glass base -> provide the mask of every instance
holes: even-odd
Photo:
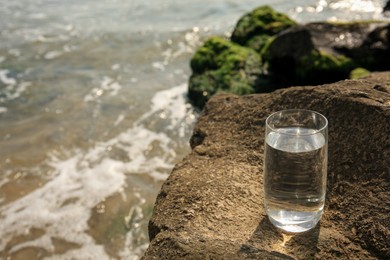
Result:
[[[318,212],[303,212],[285,211],[281,210],[281,211],[268,212],[268,217],[271,223],[276,227],[288,233],[300,233],[305,232],[315,227],[319,221],[322,215],[322,211]]]

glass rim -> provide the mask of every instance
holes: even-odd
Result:
[[[284,110],[280,110],[272,113],[267,117],[265,123],[266,127],[270,128],[272,132],[277,132],[283,135],[287,135],[296,136],[296,134],[285,133],[281,132],[274,128],[270,126],[269,122],[270,118],[274,116],[279,113],[283,112],[287,112],[300,111],[307,112],[311,113],[316,114],[325,120],[324,126],[310,133],[300,134],[302,136],[308,136],[317,134],[325,130],[328,126],[328,120],[325,116],[320,113],[313,110],[303,109],[286,109]]]

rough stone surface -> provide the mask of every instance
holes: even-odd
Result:
[[[191,139],[192,153],[176,166],[159,193],[149,227],[151,243],[143,259],[390,259],[390,253],[390,84],[390,73],[375,73],[364,79],[343,81],[327,85],[312,87],[295,87],[279,90],[272,93],[241,96],[226,94],[215,95],[206,105],[196,125]],[[283,235],[269,223],[263,208],[263,151],[265,118],[272,112],[290,108],[303,108],[317,111],[329,118],[329,161],[326,208],[319,225],[311,231],[298,235]]]

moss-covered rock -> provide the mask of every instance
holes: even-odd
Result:
[[[202,108],[209,98],[217,92],[227,92],[240,95],[249,94],[257,92],[267,92],[274,89],[264,71],[265,64],[263,64],[261,56],[264,50],[270,45],[276,34],[297,24],[286,15],[277,12],[268,6],[262,6],[245,15],[239,20],[235,29],[232,35],[231,41],[218,37],[213,37],[197,50],[191,61],[191,68],[193,73],[190,78],[188,96],[192,103],[197,107]]]
[[[191,66],[193,73],[190,79],[188,96],[195,106],[202,108],[209,97],[218,92],[227,92],[241,95],[246,94],[254,93],[257,79],[261,76],[261,59],[258,53],[253,50],[231,42],[220,37],[212,37],[200,48],[196,52],[191,61]]]
[[[189,97],[195,106],[202,108],[206,101],[214,94],[218,92],[228,92],[241,95],[246,94],[272,91],[278,88],[296,85],[316,85],[334,82],[352,77],[360,77],[368,73],[357,67],[372,71],[379,71],[390,70],[390,23],[381,21],[359,21],[343,23],[321,22],[298,25],[286,15],[275,11],[270,6],[262,6],[246,14],[239,20],[232,34],[231,41],[216,37],[209,39],[195,54],[191,62],[192,74],[189,84]]]
[[[363,67],[370,70],[385,70],[390,68],[390,63],[388,59],[390,52],[389,46],[390,42],[388,34],[383,32],[389,32],[389,26],[385,23],[374,21],[359,21],[361,22],[343,23],[329,23],[325,22],[311,23],[290,28],[277,35],[273,41],[263,51],[263,59],[269,63],[269,70],[280,86],[323,84],[349,78],[351,71],[359,67]]]
[[[251,12],[244,15],[238,22],[232,34],[231,40],[241,45],[249,47],[254,49],[260,52],[263,47],[270,37],[275,35],[280,32],[297,24],[291,19],[286,15],[282,13],[277,12],[269,6],[260,6]]]

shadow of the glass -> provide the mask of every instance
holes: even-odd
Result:
[[[241,246],[239,253],[243,258],[254,259],[270,258],[273,259],[312,259],[315,255],[317,250],[317,246],[320,230],[320,223],[318,223],[316,227],[306,232],[294,234],[288,233],[284,233],[273,225],[265,215],[259,223],[259,224],[249,240]]]

